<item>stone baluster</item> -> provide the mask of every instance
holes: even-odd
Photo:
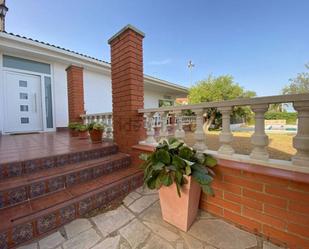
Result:
[[[160,134],[160,138],[163,139],[168,137],[168,131],[167,127],[168,119],[168,112],[160,112],[159,115],[160,113],[161,125]]]
[[[267,147],[269,142],[268,137],[265,132],[265,126],[264,115],[265,113],[268,109],[268,104],[258,104],[260,105],[255,105],[251,106],[251,108],[255,114],[255,131],[251,138],[251,144],[253,145],[253,149],[250,155],[252,159],[264,160],[268,160],[269,159],[269,155],[267,151]]]
[[[206,150],[207,148],[205,141],[206,139],[205,134],[203,129],[204,117],[203,119],[204,111],[203,109],[199,109],[194,111],[196,115],[196,130],[194,135],[196,141],[193,147],[196,150],[202,152]]]
[[[294,109],[298,112],[298,121],[297,126],[298,124],[297,134],[293,139],[293,145],[296,150],[297,150],[296,154],[292,157],[292,161],[293,165],[304,166],[309,167],[309,101],[297,101],[299,102],[294,102],[293,105]]]
[[[112,115],[107,115],[107,119],[106,124],[107,125],[106,132],[106,137],[110,139],[114,138],[113,137],[113,128],[112,119]]]
[[[83,116],[85,115],[81,116],[81,117],[83,124],[87,125],[87,116]]]
[[[153,126],[154,122],[154,117],[153,117],[155,113],[153,112],[149,113],[146,113],[146,124],[145,124],[147,139],[146,137],[145,143],[151,145],[156,145],[157,143],[154,137],[155,134]]]
[[[93,122],[97,122],[98,120],[97,119],[97,115],[92,116],[94,117]]]
[[[231,155],[234,153],[234,149],[232,148],[231,143],[233,140],[233,134],[231,133],[230,126],[230,116],[232,111],[232,107],[220,107],[222,108],[218,108],[218,110],[222,115],[222,130],[220,134],[219,139],[220,143],[222,144],[218,151],[221,154],[226,154]]]
[[[98,115],[98,122],[102,124],[103,124],[103,119],[105,119],[105,115]]]
[[[180,139],[178,140],[183,141],[185,137],[185,131],[183,129],[182,117],[182,113],[181,111],[177,111],[175,112],[176,118],[176,125],[175,138]]]

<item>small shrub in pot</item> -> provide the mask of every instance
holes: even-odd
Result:
[[[78,128],[80,124],[76,122],[73,122],[69,123],[68,127],[70,131],[70,135],[73,137],[78,137]]]
[[[88,128],[91,140],[94,143],[98,143],[102,142],[103,133],[105,128],[105,125],[101,123],[95,122],[93,122],[88,125]]]
[[[88,129],[87,125],[81,124],[78,126],[78,130],[79,138],[82,139],[87,139],[88,137]]]
[[[197,215],[201,190],[208,195],[213,195],[213,191],[211,187],[211,183],[215,174],[212,168],[216,165],[217,161],[212,156],[202,153],[196,151],[175,138],[161,141],[152,154],[141,154],[140,159],[145,160],[141,167],[144,171],[144,185],[151,189],[159,189],[160,201],[162,211],[163,219],[183,230],[187,231]]]

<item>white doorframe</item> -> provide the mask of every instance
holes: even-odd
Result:
[[[42,119],[43,127],[42,132],[47,132],[56,131],[55,123],[54,94],[53,70],[52,64],[50,64],[51,68],[51,74],[43,74],[35,72],[23,70],[4,67],[2,62],[0,69],[2,74],[2,83],[3,81],[2,88],[0,83],[0,85],[2,93],[4,94],[5,90],[5,73],[8,72],[24,74],[29,75],[39,76],[41,81],[41,93],[42,113]],[[44,76],[52,78],[51,79],[52,103],[53,126],[53,128],[47,128],[46,119],[46,112],[45,97],[46,99],[45,91]],[[6,104],[3,95],[2,102],[2,111],[3,115],[5,114],[6,110]],[[2,133],[8,133],[5,129],[5,121],[3,118],[2,125]],[[1,54],[1,63],[3,59],[3,56]],[[1,93],[0,91],[0,95],[1,97]]]

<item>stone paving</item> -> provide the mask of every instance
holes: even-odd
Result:
[[[146,190],[140,188],[135,191],[130,193],[123,201],[123,205],[114,210],[99,214],[89,219],[84,218],[78,219],[66,225],[52,234],[36,242],[25,246],[19,247],[19,249],[278,249],[280,248],[254,235],[239,229],[221,219],[215,217],[208,213],[201,211],[197,219],[189,231],[185,233],[162,220],[160,206],[157,192]]]

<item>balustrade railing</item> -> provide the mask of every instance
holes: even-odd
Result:
[[[169,136],[175,136],[183,141],[185,134],[183,127],[186,124],[196,123],[194,135],[195,139],[194,149],[201,151],[207,151],[207,142],[203,128],[204,122],[204,116],[209,108],[216,108],[222,115],[222,130],[220,134],[219,139],[221,145],[216,155],[222,155],[231,156],[236,155],[231,144],[233,140],[233,135],[230,129],[230,116],[234,107],[241,106],[250,106],[255,115],[255,127],[253,135],[251,137],[251,143],[253,148],[248,158],[252,160],[264,161],[269,161],[269,155],[267,151],[268,141],[268,137],[265,132],[264,115],[270,104],[283,103],[292,103],[295,109],[298,113],[298,124],[297,134],[293,139],[293,145],[297,152],[292,158],[292,164],[301,167],[307,166],[309,169],[309,94],[294,94],[290,95],[283,95],[264,97],[251,98],[251,99],[246,98],[226,101],[214,102],[206,102],[200,104],[168,107],[145,109],[140,109],[138,112],[144,114],[145,120],[145,126],[147,129],[147,139],[140,142],[143,144],[155,145],[160,138],[165,138]],[[195,116],[182,116],[184,110],[190,110],[195,113]],[[155,137],[154,127],[160,129],[159,136]],[[174,126],[174,129],[168,130],[168,126]]]
[[[97,122],[105,125],[106,126],[105,130],[103,134],[103,137],[110,139],[114,138],[113,137],[113,124],[112,113],[110,112],[106,113],[103,113],[87,114],[80,115],[81,119],[82,119],[84,124],[89,124],[92,122]]]

